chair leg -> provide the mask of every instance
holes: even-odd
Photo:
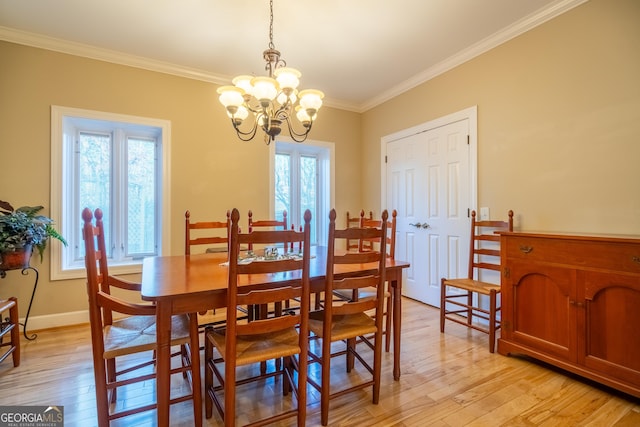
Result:
[[[205,417],[208,419],[212,417],[213,406],[213,402],[209,396],[209,390],[213,385],[213,373],[209,366],[209,362],[213,356],[213,345],[208,342],[207,336],[211,328],[207,327],[205,330],[205,346],[204,361],[205,383]]]
[[[11,297],[8,299],[14,302],[14,306],[10,308],[9,313],[10,323],[14,325],[14,326],[10,333],[11,339],[11,344],[14,348],[12,355],[12,359],[14,367],[18,367],[20,364],[20,343],[19,320],[19,314],[17,298],[15,297]]]
[[[385,352],[390,352],[391,342],[392,321],[393,305],[393,294],[390,283],[388,285],[389,298],[386,299],[386,307],[385,330]]]
[[[106,363],[106,376],[108,383],[112,383],[116,381],[116,362],[113,358],[111,359],[107,359],[105,365]],[[109,398],[109,404],[114,404],[117,399],[117,388],[113,388],[109,394],[108,392]]]
[[[491,290],[489,296],[490,300],[489,327],[489,345],[490,353],[494,353],[495,348],[496,328],[496,313],[497,295],[496,290]]]
[[[355,357],[354,355],[356,343],[356,338],[350,338],[346,340],[347,351],[346,352],[346,372],[349,373],[351,372],[355,365]]]
[[[472,322],[473,318],[473,308],[472,310],[473,302],[473,292],[469,291],[468,293],[467,291],[467,325],[471,326],[470,325],[474,322]]]
[[[441,333],[444,333],[445,325],[446,302],[446,290],[445,279],[443,278],[441,279],[440,298],[440,329]]]
[[[381,373],[382,351],[382,331],[379,329],[375,336],[374,356],[373,371],[373,389],[372,404],[379,404],[380,387]]]
[[[321,423],[324,427],[328,425],[328,418],[330,394],[330,376],[331,354],[331,341],[323,339],[322,342],[321,389]]]
[[[224,419],[225,427],[235,427],[236,423],[235,422],[236,413],[235,409],[236,397],[236,367],[234,361],[229,360],[225,360],[225,385],[224,394],[225,392],[224,401]]]
[[[189,315],[190,317],[190,343],[189,347],[190,353],[191,371],[191,380],[194,416],[194,425],[197,427],[201,427],[203,423],[202,416],[202,398],[201,383],[200,360],[199,328],[197,318],[197,313],[193,313]]]

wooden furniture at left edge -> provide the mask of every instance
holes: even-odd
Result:
[[[640,238],[519,233],[501,234],[502,258],[502,329],[497,351],[502,355],[515,354],[527,355],[640,398]]]
[[[141,295],[143,300],[154,301],[156,305],[157,351],[157,396],[158,408],[157,413],[158,427],[169,426],[169,389],[170,379],[168,373],[170,358],[169,338],[171,331],[171,316],[175,314],[197,312],[213,308],[222,308],[226,306],[227,267],[221,264],[226,261],[226,254],[211,253],[186,256],[166,256],[145,258],[143,262],[142,285]],[[393,355],[394,361],[393,374],[395,381],[400,378],[401,302],[402,270],[411,266],[406,262],[387,258],[386,277],[393,290]],[[326,271],[326,247],[316,247],[311,249],[310,272],[311,292],[323,291]],[[286,283],[286,278],[270,275],[253,275],[249,281],[240,285],[247,286],[247,290],[281,286]],[[347,270],[339,272],[337,277],[343,277],[369,274],[372,266],[364,264],[357,270]]]

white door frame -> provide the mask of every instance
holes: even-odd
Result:
[[[387,188],[387,167],[385,159],[387,152],[387,145],[389,142],[455,122],[467,119],[469,120],[469,134],[470,156],[469,160],[470,198],[470,209],[477,209],[477,141],[478,137],[477,130],[477,106],[473,106],[463,110],[441,117],[389,135],[381,137],[381,154],[380,158],[381,172],[381,205],[380,210],[387,208]]]

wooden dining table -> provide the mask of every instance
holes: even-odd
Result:
[[[169,426],[170,377],[169,370],[171,362],[170,355],[171,317],[176,314],[195,313],[226,306],[226,296],[228,277],[228,269],[226,263],[226,253],[204,253],[206,254],[150,257],[143,260],[141,296],[143,300],[152,301],[156,304],[157,362],[157,426]],[[392,288],[393,346],[393,380],[400,379],[401,307],[402,269],[410,267],[409,263],[388,258],[386,266],[386,278]],[[310,273],[311,293],[323,291],[326,274],[326,247],[316,246],[311,248]],[[286,285],[288,281],[296,279],[294,275],[281,273],[252,275],[239,284],[248,290],[278,287]],[[336,266],[337,277],[342,277],[371,274],[374,270],[375,264],[361,264],[356,267]],[[199,358],[191,363],[200,364]]]

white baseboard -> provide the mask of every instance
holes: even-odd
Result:
[[[49,315],[35,316],[29,316],[27,327],[27,334],[33,331],[80,324],[89,324],[89,314],[88,309],[84,311],[80,311],[61,313]],[[24,318],[19,318],[20,323],[24,324]]]

